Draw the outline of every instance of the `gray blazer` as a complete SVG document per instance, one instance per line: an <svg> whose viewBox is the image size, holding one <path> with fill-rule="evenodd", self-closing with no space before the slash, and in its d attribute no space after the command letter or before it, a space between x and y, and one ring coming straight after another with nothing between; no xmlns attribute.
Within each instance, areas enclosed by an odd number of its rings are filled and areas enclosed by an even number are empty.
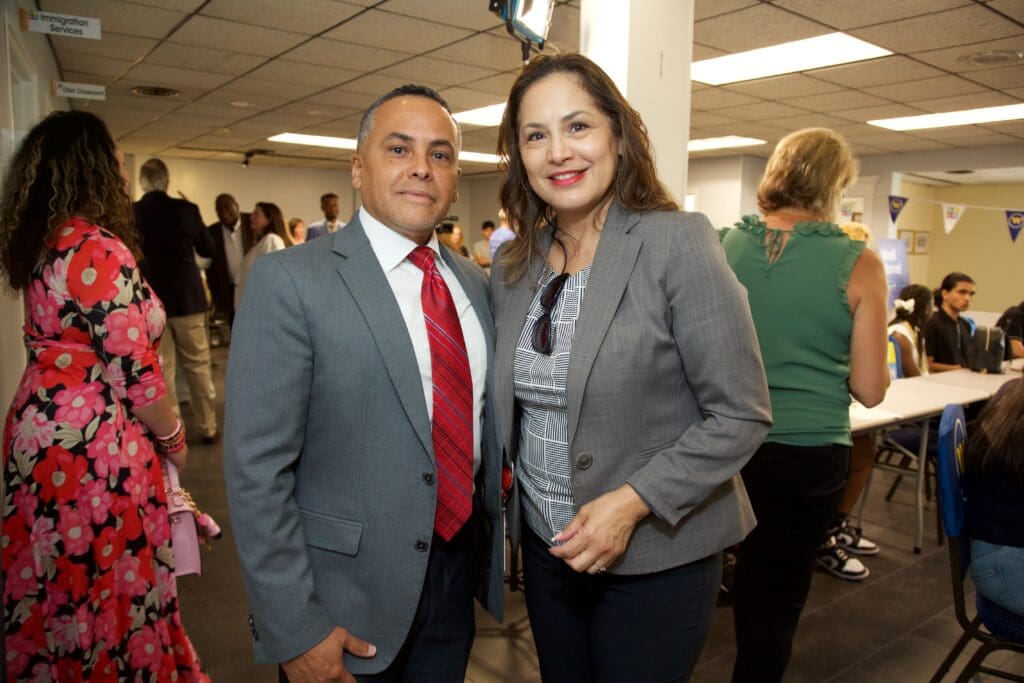
<svg viewBox="0 0 1024 683"><path fill-rule="evenodd" d="M705 216L695 213L664 212L633 213L614 202L604 224L574 336L568 372L568 435L574 497L578 507L629 482L654 512L638 525L626 551L608 571L627 575L655 572L700 559L743 539L756 523L738 472L766 436L771 423L769 394L746 294L727 264L717 238ZM497 332L494 404L503 451L514 463L518 431L513 374L514 352L544 265L538 258L524 277L506 288L500 254L492 266L491 286ZM508 522L514 548L519 540L518 495L512 497ZM549 232L541 245L545 254L552 238Z"/></svg>
<svg viewBox="0 0 1024 683"><path fill-rule="evenodd" d="M409 631L424 582L435 515L436 475L429 418L415 355L399 306L357 217L343 231L259 258L250 273L232 335L226 387L225 476L231 520L249 598L256 659L262 662L283 662L308 650L338 625L378 647L375 658L345 658L346 668L355 674L380 672L392 661ZM485 416L481 467L476 483L476 517L483 528L477 536L478 598L497 618L501 619L504 540L500 509L500 461L490 418ZM485 274L478 266L442 248L445 262L453 268L481 322L488 345L488 368L492 367L494 334Z"/></svg>

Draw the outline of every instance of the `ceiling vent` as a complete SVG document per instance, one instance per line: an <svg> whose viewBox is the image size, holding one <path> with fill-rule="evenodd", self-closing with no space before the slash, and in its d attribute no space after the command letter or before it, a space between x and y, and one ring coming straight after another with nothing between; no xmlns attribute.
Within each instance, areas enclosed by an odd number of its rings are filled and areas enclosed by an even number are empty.
<svg viewBox="0 0 1024 683"><path fill-rule="evenodd" d="M990 68L1001 67L1024 64L1024 51L1010 49L984 51L968 54L957 58L957 62L963 64L968 64Z"/></svg>
<svg viewBox="0 0 1024 683"><path fill-rule="evenodd" d="M140 96L151 97L158 97L162 98L177 97L180 95L180 91L170 88L155 86L136 86L131 89L132 94Z"/></svg>

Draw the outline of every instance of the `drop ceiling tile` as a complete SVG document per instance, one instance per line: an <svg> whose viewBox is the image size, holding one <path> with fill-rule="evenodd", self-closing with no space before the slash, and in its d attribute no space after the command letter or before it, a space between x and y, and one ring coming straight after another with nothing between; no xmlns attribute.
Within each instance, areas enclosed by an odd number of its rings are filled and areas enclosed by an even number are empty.
<svg viewBox="0 0 1024 683"><path fill-rule="evenodd" d="M1024 66L1016 65L1017 66L980 71L974 71L964 74L964 77L983 84L993 88L1003 90L1007 89L1024 87Z"/></svg>
<svg viewBox="0 0 1024 683"><path fill-rule="evenodd" d="M267 102L281 103L309 96L318 90L318 87L294 82L290 83L271 81L256 78L252 76L244 76L231 82L220 89L222 92L241 95L243 100L261 99Z"/></svg>
<svg viewBox="0 0 1024 683"><path fill-rule="evenodd" d="M151 117L156 114L173 110L181 106L187 101L180 98L157 98L115 93L108 91L106 100L96 104L117 108L125 117L130 112L139 114L140 119L148 111ZM81 100L81 104L86 105L89 101Z"/></svg>
<svg viewBox="0 0 1024 683"><path fill-rule="evenodd" d="M287 59L324 66L345 68L360 71L373 71L409 58L409 53L342 42L320 38L316 38L287 53Z"/></svg>
<svg viewBox="0 0 1024 683"><path fill-rule="evenodd" d="M896 55L852 64L810 71L814 78L832 82L852 88L860 88L935 77L944 75L941 71L903 56Z"/></svg>
<svg viewBox="0 0 1024 683"><path fill-rule="evenodd" d="M232 130L228 132L219 131L194 138L188 143L188 147L227 150L247 149L261 144L266 140L248 131L238 131Z"/></svg>
<svg viewBox="0 0 1024 683"><path fill-rule="evenodd" d="M172 10L185 13L191 13L204 4L205 0L129 0L134 4L138 4Z"/></svg>
<svg viewBox="0 0 1024 683"><path fill-rule="evenodd" d="M216 116L202 115L198 114L193 111L188 111L181 109L166 114L159 119L160 123L166 124L178 127L189 127L207 129L215 129L227 127L237 118L231 118L224 116Z"/></svg>
<svg viewBox="0 0 1024 683"><path fill-rule="evenodd" d="M712 126L730 124L736 123L739 119L736 115L741 108L737 108L737 112L729 112L732 116L727 116L716 112L698 111L692 111L690 115L690 123L691 129ZM751 120L756 120L761 117L756 117ZM752 106L751 110L755 109Z"/></svg>
<svg viewBox="0 0 1024 683"><path fill-rule="evenodd" d="M736 119L753 121L805 115L808 113L808 109L775 102L760 102L745 106L738 106L724 113ZM691 114L691 125L694 116L698 114L706 115L709 113L697 111Z"/></svg>
<svg viewBox="0 0 1024 683"><path fill-rule="evenodd" d="M957 61L961 58L972 54L998 50L1009 50L1024 51L1024 33L1013 37L996 40L989 40L942 49L915 53L913 57L919 60L954 73L961 73L972 71L988 70L992 66Z"/></svg>
<svg viewBox="0 0 1024 683"><path fill-rule="evenodd" d="M488 153L495 153L497 142L497 127L490 127L469 131L463 131L463 149Z"/></svg>
<svg viewBox="0 0 1024 683"><path fill-rule="evenodd" d="M143 57L158 44L158 40L111 32L108 31L106 25L103 25L102 40L87 40L56 36L48 36L53 44L55 52L59 56L67 52L73 52L132 62Z"/></svg>
<svg viewBox="0 0 1024 683"><path fill-rule="evenodd" d="M72 107L78 111L88 111L102 118L110 126L112 121L116 120L120 123L132 122L136 126L157 119L164 112L151 110L120 106L118 104L107 101L81 100L75 100Z"/></svg>
<svg viewBox="0 0 1024 683"><path fill-rule="evenodd" d="M974 4L968 6L851 31L852 35L895 52L908 53L945 48L958 44L962 45L1011 36L1021 33L1021 27L980 5Z"/></svg>
<svg viewBox="0 0 1024 683"><path fill-rule="evenodd" d="M331 0L290 0L286 3L279 0L211 0L202 9L203 15L229 20L243 24L257 24L261 26L272 26L278 29L309 35L321 33L348 19L364 9L358 6Z"/></svg>
<svg viewBox="0 0 1024 683"><path fill-rule="evenodd" d="M438 93L447 101L453 112L462 111L490 105L495 103L495 98L492 94L468 89L460 87L445 88Z"/></svg>
<svg viewBox="0 0 1024 683"><path fill-rule="evenodd" d="M774 127L783 129L789 132L805 128L814 127L834 127L846 123L846 120L828 114L818 113L812 113L799 116L783 117L783 118L767 120L764 123Z"/></svg>
<svg viewBox="0 0 1024 683"><path fill-rule="evenodd" d="M696 0L694 11L694 20L698 21L753 6L757 4L757 0Z"/></svg>
<svg viewBox="0 0 1024 683"><path fill-rule="evenodd" d="M842 89L840 85L801 74L790 74L786 75L743 82L723 86L726 90L765 99L788 101L788 98L807 96L836 91Z"/></svg>
<svg viewBox="0 0 1024 683"><path fill-rule="evenodd" d="M358 131L358 122L347 118L340 118L304 127L296 131L304 134L319 135L349 138L356 138Z"/></svg>
<svg viewBox="0 0 1024 683"><path fill-rule="evenodd" d="M198 71L144 63L134 67L126 73L122 80L130 81L134 85L152 85L177 88L182 87L188 87L192 89L210 90L228 81L231 77L225 74Z"/></svg>
<svg viewBox="0 0 1024 683"><path fill-rule="evenodd" d="M691 110L711 110L752 105L762 102L762 100L748 95L744 95L719 88L711 88L691 93ZM728 112L723 112L728 116Z"/></svg>
<svg viewBox="0 0 1024 683"><path fill-rule="evenodd" d="M463 0L431 0L427 3L420 0L390 0L374 8L478 31L491 29L504 22L497 15L490 12L485 2L467 2Z"/></svg>
<svg viewBox="0 0 1024 683"><path fill-rule="evenodd" d="M429 56L456 62L484 67L496 72L507 71L521 67L521 50L518 42L487 34L478 34L446 47L431 52Z"/></svg>
<svg viewBox="0 0 1024 683"><path fill-rule="evenodd" d="M337 28L325 33L323 37L348 43L386 48L401 45L404 51L412 53L423 53L472 35L471 31L457 27L398 14L372 9L353 18Z"/></svg>
<svg viewBox="0 0 1024 683"><path fill-rule="evenodd" d="M889 0L859 0L855 2L842 2L815 0L776 0L775 4L805 17L842 30L874 25L927 14L970 4L970 0L900 0L896 2Z"/></svg>
<svg viewBox="0 0 1024 683"><path fill-rule="evenodd" d="M317 87L319 89L325 89L359 77L361 73L358 71L279 59L275 59L249 73L246 76L274 82L293 83Z"/></svg>
<svg viewBox="0 0 1024 683"><path fill-rule="evenodd" d="M1015 88L1007 89L1003 90L1004 93L1011 96L1016 98L1019 100L1024 101L1024 87L1020 88Z"/></svg>
<svg viewBox="0 0 1024 683"><path fill-rule="evenodd" d="M938 98L912 102L914 107L933 113L957 111L967 109L1017 104L1018 99L993 91L952 97Z"/></svg>
<svg viewBox="0 0 1024 683"><path fill-rule="evenodd" d="M157 7L151 7L115 0L48 0L44 0L39 4L42 10L101 19L102 34L111 32L143 37L163 38L180 22L188 15L184 13ZM78 42L94 42L79 39Z"/></svg>
<svg viewBox="0 0 1024 683"><path fill-rule="evenodd" d="M965 140L987 136L998 135L978 125L970 125L968 126L955 126L940 128L912 131L915 137L946 142L950 144L959 144Z"/></svg>
<svg viewBox="0 0 1024 683"><path fill-rule="evenodd" d="M496 95L498 99L496 101L505 100L514 82L518 76L518 72L508 72L463 84L464 86L474 90L490 93Z"/></svg>
<svg viewBox="0 0 1024 683"><path fill-rule="evenodd" d="M286 121L290 119L294 121L295 128L321 123L360 112L353 108L342 107L317 104L308 100L300 100L275 109L267 114L272 114L280 116Z"/></svg>
<svg viewBox="0 0 1024 683"><path fill-rule="evenodd" d="M809 38L830 32L829 28L813 21L808 20L769 4L759 3L753 6L723 15L694 22L694 42L733 53L765 47L788 41Z"/></svg>
<svg viewBox="0 0 1024 683"><path fill-rule="evenodd" d="M862 158L870 155L887 153L888 150L878 147L855 142L851 142L850 145L855 156Z"/></svg>
<svg viewBox="0 0 1024 683"><path fill-rule="evenodd" d="M180 44L164 42L146 57L145 63L233 75L240 75L253 69L266 61L266 57L216 49L194 46L183 48Z"/></svg>
<svg viewBox="0 0 1024 683"><path fill-rule="evenodd" d="M277 55L307 39L306 35L263 27L240 24L236 22L203 16L193 16L177 31L169 37L170 42L201 47L215 47L219 49L269 57Z"/></svg>
<svg viewBox="0 0 1024 683"><path fill-rule="evenodd" d="M891 149L901 152L910 152L929 151L945 149L950 149L951 145L935 141L923 140L917 140L907 137L905 137L893 145Z"/></svg>
<svg viewBox="0 0 1024 683"><path fill-rule="evenodd" d="M248 96L220 88L197 98L196 103L205 107L216 107L221 108L227 112L232 111L237 112L236 119L246 118L260 112L283 104L286 100L282 98L278 98L263 96Z"/></svg>
<svg viewBox="0 0 1024 683"><path fill-rule="evenodd" d="M382 73L372 73L345 83L339 90L367 95L374 99L410 82L408 79L386 75Z"/></svg>
<svg viewBox="0 0 1024 683"><path fill-rule="evenodd" d="M1010 17L1019 22L1024 23L1024 4L1018 0L988 0L988 6Z"/></svg>
<svg viewBox="0 0 1024 683"><path fill-rule="evenodd" d="M546 44L555 47L562 52L578 52L580 36L580 12L579 8L563 4L555 6L547 38Z"/></svg>
<svg viewBox="0 0 1024 683"><path fill-rule="evenodd" d="M336 105L363 111L381 94L385 93L389 89L376 93L371 94L352 91L342 86L308 96L306 100L317 104Z"/></svg>
<svg viewBox="0 0 1024 683"><path fill-rule="evenodd" d="M770 142L775 142L794 130L807 126L788 127L753 121L740 121L733 123L705 127L700 129L700 135L691 135L692 140L707 137L715 137L733 135L763 139Z"/></svg>
<svg viewBox="0 0 1024 683"><path fill-rule="evenodd" d="M134 62L68 51L64 51L59 54L59 64L61 69L94 74L110 77L116 76L128 70Z"/></svg>
<svg viewBox="0 0 1024 683"><path fill-rule="evenodd" d="M935 98L935 94L958 95L985 91L984 87L964 78L950 75L879 86L866 87L862 89L866 93L898 102L912 102L923 99Z"/></svg>
<svg viewBox="0 0 1024 683"><path fill-rule="evenodd" d="M889 100L866 94L860 91L848 89L811 96L787 99L787 103L800 108L816 112L834 112L838 113L844 110L867 107L884 106L890 104Z"/></svg>
<svg viewBox="0 0 1024 683"><path fill-rule="evenodd" d="M695 41L693 45L691 60L695 62L724 55L729 53L723 50L700 44Z"/></svg>
<svg viewBox="0 0 1024 683"><path fill-rule="evenodd" d="M1006 134L1021 138L1024 138L1024 120L1011 121L985 124L983 127L993 132Z"/></svg>
<svg viewBox="0 0 1024 683"><path fill-rule="evenodd" d="M494 71L489 69L430 57L419 57L385 68L379 73L399 78L403 78L410 82L424 83L436 88L440 87L460 84L495 75Z"/></svg>

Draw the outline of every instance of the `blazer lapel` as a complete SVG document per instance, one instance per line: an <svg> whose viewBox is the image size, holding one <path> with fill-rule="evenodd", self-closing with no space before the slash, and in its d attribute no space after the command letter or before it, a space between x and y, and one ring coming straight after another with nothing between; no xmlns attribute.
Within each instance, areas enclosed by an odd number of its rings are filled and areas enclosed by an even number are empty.
<svg viewBox="0 0 1024 683"><path fill-rule="evenodd" d="M629 232L639 221L638 216L625 210L616 199L609 210L595 255L579 318L576 323L568 371L567 388L568 440L572 444L578 425L584 392L594 361L627 285L643 240Z"/></svg>
<svg viewBox="0 0 1024 683"><path fill-rule="evenodd" d="M406 415L423 445L426 455L432 459L433 449L430 424L417 362L405 322L386 277L373 251L357 216L346 228L333 234L333 251L339 255L336 268L363 314Z"/></svg>

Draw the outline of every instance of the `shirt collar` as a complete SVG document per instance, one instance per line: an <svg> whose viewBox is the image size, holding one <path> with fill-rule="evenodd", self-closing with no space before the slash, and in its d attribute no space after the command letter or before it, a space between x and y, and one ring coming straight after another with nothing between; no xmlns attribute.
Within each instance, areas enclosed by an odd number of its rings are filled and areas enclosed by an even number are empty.
<svg viewBox="0 0 1024 683"><path fill-rule="evenodd" d="M360 207L359 214L361 224L373 250L385 273L390 272L402 264L415 247L420 245L386 226L371 215L364 207ZM448 267L440 253L440 248L436 233L432 231L430 239L426 246L430 247L435 253L435 262L442 271Z"/></svg>

